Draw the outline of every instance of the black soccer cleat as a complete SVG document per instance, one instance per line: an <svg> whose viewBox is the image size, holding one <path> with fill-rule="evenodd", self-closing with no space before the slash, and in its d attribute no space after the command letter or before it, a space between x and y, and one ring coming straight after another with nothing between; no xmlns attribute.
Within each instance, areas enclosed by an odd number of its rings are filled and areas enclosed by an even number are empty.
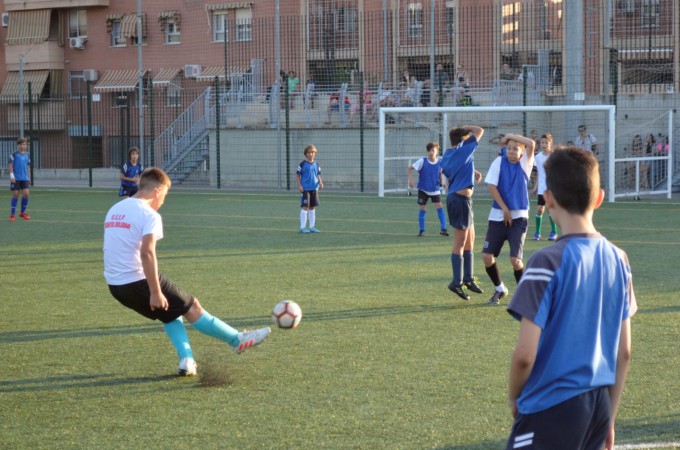
<svg viewBox="0 0 680 450"><path fill-rule="evenodd" d="M464 282L465 287L470 291L471 291L478 294L482 294L484 291L478 286L476 282L476 278L474 278L470 281L468 281Z"/></svg>
<svg viewBox="0 0 680 450"><path fill-rule="evenodd" d="M470 298L466 291L466 288L462 285L457 285L452 282L448 285L448 289L452 292L459 296L461 299L466 300L470 300Z"/></svg>
<svg viewBox="0 0 680 450"><path fill-rule="evenodd" d="M448 229L442 228L440 231L440 235L445 236L449 236L449 234L447 230Z"/></svg>

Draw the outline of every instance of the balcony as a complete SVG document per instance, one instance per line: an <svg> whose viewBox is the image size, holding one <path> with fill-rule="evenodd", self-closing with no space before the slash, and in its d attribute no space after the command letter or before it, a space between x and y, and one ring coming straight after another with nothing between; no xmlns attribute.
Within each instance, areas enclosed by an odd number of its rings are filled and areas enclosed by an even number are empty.
<svg viewBox="0 0 680 450"><path fill-rule="evenodd" d="M24 70L64 70L64 52L63 47L60 47L56 41L46 41L39 44L31 44L5 45L5 62L7 71L19 71L19 59L23 54Z"/></svg>
<svg viewBox="0 0 680 450"><path fill-rule="evenodd" d="M4 0L4 9L6 12L45 9L72 8L80 8L100 6L110 6L110 0L27 0Z"/></svg>
<svg viewBox="0 0 680 450"><path fill-rule="evenodd" d="M29 107L31 107L33 124L33 129L37 131L63 131L66 127L66 118L65 103L60 100L53 100L49 101L41 101L32 105L24 104L24 129L29 130ZM19 118L19 103L6 104L7 112L7 124L9 130L19 130L20 119Z"/></svg>

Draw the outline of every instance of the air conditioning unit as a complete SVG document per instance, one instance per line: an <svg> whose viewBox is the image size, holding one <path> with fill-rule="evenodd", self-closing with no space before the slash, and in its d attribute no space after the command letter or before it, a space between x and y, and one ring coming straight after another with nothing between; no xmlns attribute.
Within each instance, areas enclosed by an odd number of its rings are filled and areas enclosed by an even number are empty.
<svg viewBox="0 0 680 450"><path fill-rule="evenodd" d="M94 82L98 80L98 74L97 70L91 69L86 69L88 70L83 70L83 78L85 81Z"/></svg>
<svg viewBox="0 0 680 450"><path fill-rule="evenodd" d="M70 37L69 40L70 47L76 49L84 49L84 45L86 41L86 39L82 37Z"/></svg>
<svg viewBox="0 0 680 450"><path fill-rule="evenodd" d="M9 21L9 13L2 13L1 18L1 26L4 28L8 27Z"/></svg>
<svg viewBox="0 0 680 450"><path fill-rule="evenodd" d="M199 65L185 65L184 70L184 74L185 78L196 78L200 76L202 71L202 67Z"/></svg>

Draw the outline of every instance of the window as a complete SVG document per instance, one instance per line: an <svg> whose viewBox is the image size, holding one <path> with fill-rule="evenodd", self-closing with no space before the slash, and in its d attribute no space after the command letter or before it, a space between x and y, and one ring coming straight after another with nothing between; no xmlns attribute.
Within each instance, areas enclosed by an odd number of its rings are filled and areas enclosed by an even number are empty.
<svg viewBox="0 0 680 450"><path fill-rule="evenodd" d="M213 42L223 42L228 41L228 34L227 11L213 11Z"/></svg>
<svg viewBox="0 0 680 450"><path fill-rule="evenodd" d="M126 46L126 40L122 34L122 21L113 21L111 24L111 45L115 47Z"/></svg>
<svg viewBox="0 0 680 450"><path fill-rule="evenodd" d="M175 23L174 19L168 19L165 23L165 44L175 44L180 43L180 33L176 23Z"/></svg>
<svg viewBox="0 0 680 450"><path fill-rule="evenodd" d="M357 28L357 12L356 7L348 6L340 6L335 9L334 26L334 30L337 32L354 32Z"/></svg>
<svg viewBox="0 0 680 450"><path fill-rule="evenodd" d="M422 3L409 3L407 9L407 33L408 37L422 37L423 27L423 18Z"/></svg>
<svg viewBox="0 0 680 450"><path fill-rule="evenodd" d="M251 29L252 19L252 12L250 8L244 8L235 10L236 20L236 40L240 42L252 40L252 33Z"/></svg>
<svg viewBox="0 0 680 450"><path fill-rule="evenodd" d="M659 27L659 0L643 0L640 10L640 19L642 27Z"/></svg>
<svg viewBox="0 0 680 450"><path fill-rule="evenodd" d="M175 79L168 84L166 95L166 106L171 107L179 107L181 98L181 89L179 85L178 79Z"/></svg>
<svg viewBox="0 0 680 450"><path fill-rule="evenodd" d="M82 71L71 71L69 74L69 86L68 84L69 92L69 97L73 99L81 99L86 98L86 83Z"/></svg>
<svg viewBox="0 0 680 450"><path fill-rule="evenodd" d="M69 37L87 37L87 19L86 10L79 10L73 9L69 11L69 24Z"/></svg>

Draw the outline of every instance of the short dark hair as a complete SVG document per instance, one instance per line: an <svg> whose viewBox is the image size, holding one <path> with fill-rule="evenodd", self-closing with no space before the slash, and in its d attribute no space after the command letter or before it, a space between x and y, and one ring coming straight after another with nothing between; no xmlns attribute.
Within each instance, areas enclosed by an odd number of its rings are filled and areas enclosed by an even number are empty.
<svg viewBox="0 0 680 450"><path fill-rule="evenodd" d="M171 180L169 176L161 169L156 167L151 167L146 169L141 173L139 183L139 190L152 190L158 187L163 186L167 186L169 189L171 185Z"/></svg>
<svg viewBox="0 0 680 450"><path fill-rule="evenodd" d="M19 137L16 141L17 145L23 144L24 143L28 143L28 139L24 137Z"/></svg>
<svg viewBox="0 0 680 450"><path fill-rule="evenodd" d="M466 136L468 136L472 133L469 129L465 128L454 128L450 130L449 135L451 146L454 147L464 140Z"/></svg>
<svg viewBox="0 0 680 450"><path fill-rule="evenodd" d="M587 129L585 125L579 125L578 128L578 130L582 130L585 131Z"/></svg>
<svg viewBox="0 0 680 450"><path fill-rule="evenodd" d="M131 147L128 151L128 157L129 159L131 155L134 151L135 152L139 154L140 154L140 151L138 147Z"/></svg>
<svg viewBox="0 0 680 450"><path fill-rule="evenodd" d="M426 151L430 152L429 151L434 148L439 149L440 147L441 146L437 143L433 142L429 142L426 146Z"/></svg>
<svg viewBox="0 0 680 450"><path fill-rule="evenodd" d="M546 186L557 203L569 213L581 215L593 208L598 198L600 186L599 164L596 158L592 153L573 146L560 147L545 161L544 166L546 174Z"/></svg>

